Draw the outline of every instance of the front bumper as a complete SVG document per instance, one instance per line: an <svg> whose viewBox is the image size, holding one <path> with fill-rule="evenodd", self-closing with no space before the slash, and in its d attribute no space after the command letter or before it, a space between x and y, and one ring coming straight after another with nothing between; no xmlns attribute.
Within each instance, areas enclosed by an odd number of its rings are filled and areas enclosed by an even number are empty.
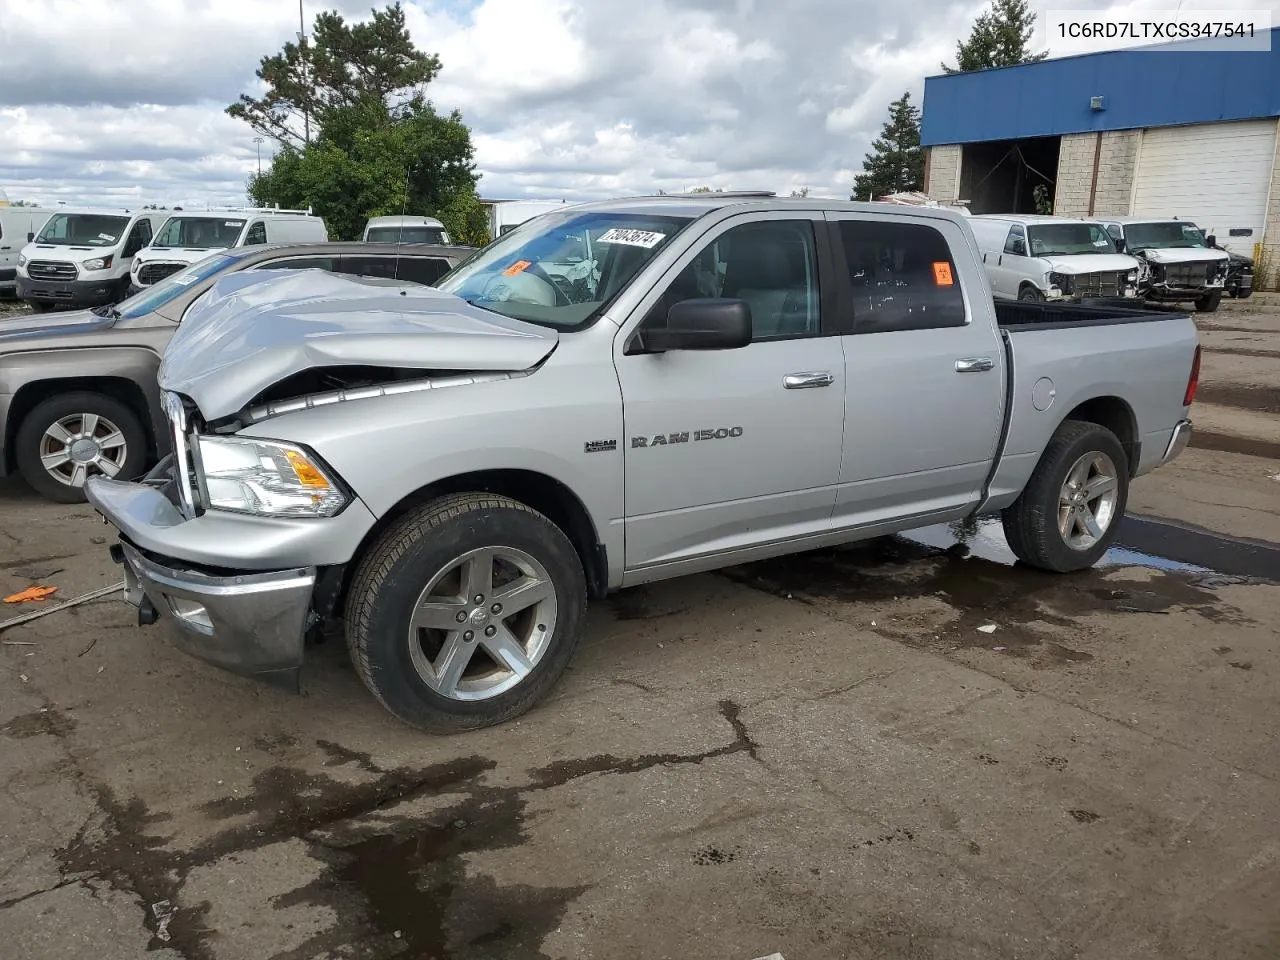
<svg viewBox="0 0 1280 960"><path fill-rule="evenodd" d="M40 280L17 276L16 283L18 299L82 306L97 306L110 303L118 299L119 280L86 280L64 281Z"/></svg>
<svg viewBox="0 0 1280 960"><path fill-rule="evenodd" d="M293 692L300 690L300 675L316 577L316 568L300 568L262 573L236 573L219 576L182 566L181 562L147 555L125 540L113 546L111 554L125 569L125 599L139 609L139 624L164 623L169 640L183 652L235 674L252 677Z"/></svg>
<svg viewBox="0 0 1280 960"><path fill-rule="evenodd" d="M1177 457L1188 447L1191 438L1192 430L1192 422L1188 419L1183 419L1176 425L1160 462L1163 466Z"/></svg>
<svg viewBox="0 0 1280 960"><path fill-rule="evenodd" d="M172 484L172 457L168 457L141 482L121 482L93 476L85 485L87 500L121 535L111 550L112 558L125 567L126 599L138 608L140 624L162 623L170 641L183 652L223 669L297 692L307 632L324 618L325 603L317 603L317 584L348 562L374 521L365 504L355 499L337 516L326 519L272 519L209 511L192 519L185 518L161 487Z"/></svg>

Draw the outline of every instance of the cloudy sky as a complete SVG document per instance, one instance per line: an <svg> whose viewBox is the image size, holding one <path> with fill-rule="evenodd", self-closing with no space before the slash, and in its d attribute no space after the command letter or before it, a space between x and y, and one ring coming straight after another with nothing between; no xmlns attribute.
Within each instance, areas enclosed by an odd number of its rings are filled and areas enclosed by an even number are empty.
<svg viewBox="0 0 1280 960"><path fill-rule="evenodd" d="M939 0L486 0L405 0L409 29L418 47L441 56L443 72L429 90L439 109L459 109L473 129L483 196L588 198L708 185L844 196L893 99L908 89L918 104L925 75L935 74L985 3ZM0 187L13 199L119 205L244 203L244 180L257 164L252 130L222 113L241 91L256 91L255 67L298 30L298 0L0 0ZM340 9L350 20L365 17L375 0L303 0L307 26L321 9ZM1183 0L1182 8L1280 11L1280 0ZM1105 0L1034 3L1037 10L1118 8ZM1134 0L1130 10L1175 10L1177 0ZM1082 52L1041 39L1053 55ZM262 164L270 161L271 143L262 144Z"/></svg>

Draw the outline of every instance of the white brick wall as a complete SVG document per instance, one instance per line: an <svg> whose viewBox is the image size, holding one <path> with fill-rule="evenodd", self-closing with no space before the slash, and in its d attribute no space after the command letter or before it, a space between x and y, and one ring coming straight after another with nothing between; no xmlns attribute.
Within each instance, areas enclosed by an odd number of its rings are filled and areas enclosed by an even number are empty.
<svg viewBox="0 0 1280 960"><path fill-rule="evenodd" d="M926 192L931 198L940 202L950 203L956 200L959 181L962 152L962 145L938 145L930 148L929 169L929 179L926 185Z"/></svg>
<svg viewBox="0 0 1280 960"><path fill-rule="evenodd" d="M1098 177L1094 199L1094 216L1128 214L1140 131L1104 131L1098 159ZM1064 135L1061 140L1054 211L1057 216L1083 217L1088 215L1097 137L1094 133Z"/></svg>

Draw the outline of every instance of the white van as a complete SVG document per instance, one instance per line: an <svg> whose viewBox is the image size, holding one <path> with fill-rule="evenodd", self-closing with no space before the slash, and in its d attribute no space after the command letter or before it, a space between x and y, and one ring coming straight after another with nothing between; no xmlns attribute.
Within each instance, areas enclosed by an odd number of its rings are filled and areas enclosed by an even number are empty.
<svg viewBox="0 0 1280 960"><path fill-rule="evenodd" d="M277 208L234 208L170 214L149 245L135 258L131 272L131 290L144 289L191 264L228 249L257 244L328 242L328 235L323 220L310 210L290 210Z"/></svg>
<svg viewBox="0 0 1280 960"><path fill-rule="evenodd" d="M16 296L16 282L17 262L21 251L37 234L52 214L53 210L27 206L0 206L0 296Z"/></svg>
<svg viewBox="0 0 1280 960"><path fill-rule="evenodd" d="M167 216L165 212L149 210L61 209L52 214L31 243L25 246L17 259L17 295L39 310L49 310L58 305L95 306L117 302L128 294L130 266L135 256L152 238Z"/></svg>
<svg viewBox="0 0 1280 960"><path fill-rule="evenodd" d="M443 245L450 245L452 242L442 222L435 218L423 216L380 216L371 218L366 225L362 238L365 242L413 243Z"/></svg>
<svg viewBox="0 0 1280 960"><path fill-rule="evenodd" d="M1078 300L1088 298L1137 298L1140 266L1135 258L1119 253L1111 236L1099 221L1038 215L983 215L970 215L969 219L996 298L1027 300Z"/></svg>
<svg viewBox="0 0 1280 960"><path fill-rule="evenodd" d="M1229 254L1216 246L1216 237L1209 237L1193 222L1172 218L1114 217L1101 220L1119 249L1138 259L1142 266L1141 294L1144 299L1159 302L1177 302L1194 301L1198 312L1216 312L1223 294L1230 258Z"/></svg>

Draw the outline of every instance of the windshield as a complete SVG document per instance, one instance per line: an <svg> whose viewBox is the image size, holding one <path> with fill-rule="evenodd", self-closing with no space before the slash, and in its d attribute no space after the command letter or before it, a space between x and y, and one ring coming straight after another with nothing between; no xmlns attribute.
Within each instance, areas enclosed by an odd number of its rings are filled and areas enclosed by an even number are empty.
<svg viewBox="0 0 1280 960"><path fill-rule="evenodd" d="M151 244L152 247L174 247L204 249L231 247L235 245L245 223L245 219L227 219L215 217L197 218L180 218L174 217L167 220Z"/></svg>
<svg viewBox="0 0 1280 960"><path fill-rule="evenodd" d="M422 226L393 227L373 227L368 229L365 240L371 242L442 244L444 231L442 227Z"/></svg>
<svg viewBox="0 0 1280 960"><path fill-rule="evenodd" d="M1165 222L1130 224L1125 227L1125 237L1128 248L1134 250L1157 248L1208 248L1206 236L1194 225L1177 221Z"/></svg>
<svg viewBox="0 0 1280 960"><path fill-rule="evenodd" d="M1117 252L1113 240L1101 225L1080 223L1030 225L1028 229L1031 257L1042 257L1058 255L1113 254Z"/></svg>
<svg viewBox="0 0 1280 960"><path fill-rule="evenodd" d="M205 258L166 278L115 305L113 315L123 318L136 318L151 312L180 295L193 284L208 278L237 262L241 258L233 255L213 255Z"/></svg>
<svg viewBox="0 0 1280 960"><path fill-rule="evenodd" d="M550 213L530 221L491 244L438 282L437 288L456 295L477 306L520 320L560 329L570 328L589 323L672 238L691 222L690 218L605 212Z"/></svg>
<svg viewBox="0 0 1280 960"><path fill-rule="evenodd" d="M104 247L114 245L123 234L129 222L129 217L91 214L58 213L53 215L41 230L35 242L43 244Z"/></svg>

